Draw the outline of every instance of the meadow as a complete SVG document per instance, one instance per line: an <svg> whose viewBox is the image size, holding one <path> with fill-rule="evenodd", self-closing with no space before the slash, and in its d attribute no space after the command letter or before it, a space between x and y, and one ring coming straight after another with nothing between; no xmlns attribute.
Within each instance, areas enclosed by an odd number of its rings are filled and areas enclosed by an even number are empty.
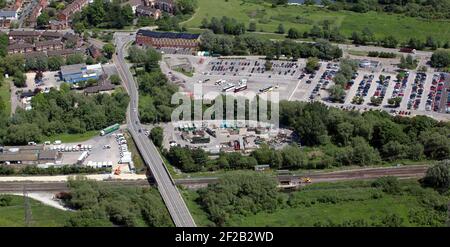
<svg viewBox="0 0 450 247"><path fill-rule="evenodd" d="M59 227L64 226L67 219L72 213L67 211L64 211L45 205L38 201L29 198L30 207L31 211L31 222L30 226L37 227ZM0 195L1 198L6 196L12 198L10 205L6 206L0 206L0 227L22 227L26 226L25 222L25 218L24 199L22 196Z"/></svg>
<svg viewBox="0 0 450 247"><path fill-rule="evenodd" d="M248 25L251 22L255 22L257 27L257 32L272 33L276 32L280 23L282 23L286 31L290 28L295 28L302 32L310 30L312 26L316 24L320 25L323 21L328 20L333 26L338 27L344 35L350 36L353 31L361 31L367 27L374 33L375 37L380 38L384 37L388 35L392 35L401 41L405 41L412 37L418 38L424 40L428 36L432 36L438 40L445 41L450 40L450 21L446 20L426 20L399 15L374 12L362 13L358 13L347 11L332 11L316 6L279 6L273 9L270 4L262 3L257 4L249 0L198 0L198 8L193 17L182 24L194 32L200 32L199 28L203 19L206 18L209 20L213 17L221 18L223 16L233 18ZM283 36L279 36L270 35L274 38Z"/></svg>

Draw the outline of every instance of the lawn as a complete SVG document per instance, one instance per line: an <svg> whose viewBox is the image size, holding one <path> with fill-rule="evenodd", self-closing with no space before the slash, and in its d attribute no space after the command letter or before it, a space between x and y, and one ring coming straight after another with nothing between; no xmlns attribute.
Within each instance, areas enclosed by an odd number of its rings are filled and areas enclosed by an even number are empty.
<svg viewBox="0 0 450 247"><path fill-rule="evenodd" d="M442 41L450 39L450 21L440 20L425 20L399 15L374 12L362 13L358 13L347 11L334 12L315 6L280 6L273 9L270 4L257 4L242 0L198 0L199 7L195 15L189 20L182 24L191 29L191 31L199 32L199 28L204 17L209 20L213 16L220 18L224 16L232 17L248 25L252 21L256 23L257 27L257 32L275 32L281 22L285 26L286 33L289 28L294 27L300 31L309 31L314 24L319 24L326 20L330 21L333 26L340 27L343 34L350 36L353 31L360 31L366 27L373 31L376 37L383 37L387 35L392 35L403 41L413 37L419 38L423 40L428 36L433 36L437 39Z"/></svg>
<svg viewBox="0 0 450 247"><path fill-rule="evenodd" d="M368 222L379 222L382 217L391 214L395 214L402 219L404 226L418 226L418 224L410 221L409 215L412 209L431 210L419 202L423 197L407 192L407 188L417 191L418 183L413 180L402 180L401 183L404 192L394 195L383 193L378 189L370 186L371 181L352 181L329 183L318 183L305 187L301 190L289 193L285 193L287 197L294 198L291 205L287 204L274 212L270 212L259 213L255 215L241 216L234 216L227 225L231 226L242 227L255 226L259 227L270 226L277 227L302 226L315 226L318 222L325 223L329 221L337 223L341 223L350 220L365 220ZM206 226L211 224L206 213L202 209L200 205L195 202L198 197L198 192L192 191L184 190L182 194L192 215L199 226ZM444 201L448 201L450 197L445 195L441 196ZM338 201L322 201L329 198L333 198ZM446 214L442 213L441 217L445 223ZM431 189L426 189L425 193L431 194Z"/></svg>
<svg viewBox="0 0 450 247"><path fill-rule="evenodd" d="M31 211L31 226L38 227L60 227L64 225L71 212L65 211L60 210L43 204L42 203L32 199L29 199ZM24 202L24 198L20 196L12 196L12 201L10 206L6 206L0 207L0 227L21 227L25 226L24 217L25 217Z"/></svg>
<svg viewBox="0 0 450 247"><path fill-rule="evenodd" d="M100 132L98 131L87 131L87 132L80 134L61 134L48 137L44 138L45 140L43 141L48 141L53 142L57 140L59 140L64 143L68 143L81 142L86 141L98 135L99 135Z"/></svg>
<svg viewBox="0 0 450 247"><path fill-rule="evenodd" d="M147 166L146 166L144 161L138 150L136 145L129 132L126 132L125 137L126 139L130 150L129 150L132 154L132 159L134 163L136 169L136 173L141 174L145 174L147 170Z"/></svg>
<svg viewBox="0 0 450 247"><path fill-rule="evenodd" d="M6 112L9 117L11 110L11 105L10 86L10 82L9 80L5 80L2 83L1 87L0 85L0 98L4 101L6 108Z"/></svg>

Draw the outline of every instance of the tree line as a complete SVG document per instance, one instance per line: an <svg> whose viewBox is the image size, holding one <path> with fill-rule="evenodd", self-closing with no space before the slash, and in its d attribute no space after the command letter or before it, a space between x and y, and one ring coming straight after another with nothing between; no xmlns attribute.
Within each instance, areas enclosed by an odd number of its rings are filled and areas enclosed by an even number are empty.
<svg viewBox="0 0 450 247"><path fill-rule="evenodd" d="M257 37L253 35L245 35L235 36L217 35L210 31L205 31L201 37L201 49L222 55L265 55L268 59L279 58L283 55L294 59L302 58L315 57L326 60L336 59L342 57L342 50L336 46L332 45L327 41L323 40L319 40L314 43L297 43L290 40L286 40L279 42Z"/></svg>

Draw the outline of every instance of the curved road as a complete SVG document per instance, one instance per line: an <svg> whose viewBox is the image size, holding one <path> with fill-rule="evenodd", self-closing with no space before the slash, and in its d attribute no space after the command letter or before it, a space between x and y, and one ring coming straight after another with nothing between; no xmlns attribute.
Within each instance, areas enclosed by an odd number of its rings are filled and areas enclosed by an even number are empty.
<svg viewBox="0 0 450 247"><path fill-rule="evenodd" d="M130 96L130 105L127 114L127 122L128 128L144 160L149 167L152 174L155 179L159 191L165 203L174 222L177 227L196 227L195 223L184 201L168 171L160 154L150 139L141 132L141 125L138 114L138 89L125 58L126 45L135 38L134 34L115 32L115 40L117 55L113 55L113 60L117 68L124 85Z"/></svg>

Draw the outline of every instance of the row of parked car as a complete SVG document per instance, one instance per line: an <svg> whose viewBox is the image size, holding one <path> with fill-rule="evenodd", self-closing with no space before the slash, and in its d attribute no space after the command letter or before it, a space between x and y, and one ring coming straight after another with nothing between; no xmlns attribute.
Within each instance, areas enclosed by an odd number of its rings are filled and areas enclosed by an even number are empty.
<svg viewBox="0 0 450 247"><path fill-rule="evenodd" d="M61 152L74 152L87 151L91 151L93 147L91 146L93 145L84 145L80 144L76 145L68 146L61 144L63 145L57 145L50 147L50 150L55 150Z"/></svg>
<svg viewBox="0 0 450 247"><path fill-rule="evenodd" d="M407 105L407 109L409 110L413 108L413 109L417 110L420 104L424 90L424 85L427 77L426 73L418 72L420 73L417 73L413 83L412 85L412 89L409 100Z"/></svg>
<svg viewBox="0 0 450 247"><path fill-rule="evenodd" d="M391 78L391 76L386 76L383 80L383 81L378 80L377 82L377 86L376 91L375 91L373 96L376 97L380 98L383 100L386 94L387 89L389 85L389 82Z"/></svg>
<svg viewBox="0 0 450 247"><path fill-rule="evenodd" d="M362 81L359 84L356 94L357 97L366 97L370 88L372 81L373 83L374 75L372 74L368 75L364 75L364 77Z"/></svg>
<svg viewBox="0 0 450 247"><path fill-rule="evenodd" d="M394 86L394 89L392 93L392 98L400 97L403 98L407 85L409 74L409 72L405 72L405 76L403 77L401 81L397 80Z"/></svg>
<svg viewBox="0 0 450 247"><path fill-rule="evenodd" d="M432 110L437 112L440 111L441 107L446 107L446 108L450 107L450 97L448 93L447 96L447 100L446 105L441 106L442 97L444 96L445 98L445 92L448 92L448 88L445 84L445 82L446 78L444 73L440 73L442 74L435 74L433 75L432 84L430 87L430 91L426 102L426 108L427 112ZM445 105L445 100L444 103Z"/></svg>

